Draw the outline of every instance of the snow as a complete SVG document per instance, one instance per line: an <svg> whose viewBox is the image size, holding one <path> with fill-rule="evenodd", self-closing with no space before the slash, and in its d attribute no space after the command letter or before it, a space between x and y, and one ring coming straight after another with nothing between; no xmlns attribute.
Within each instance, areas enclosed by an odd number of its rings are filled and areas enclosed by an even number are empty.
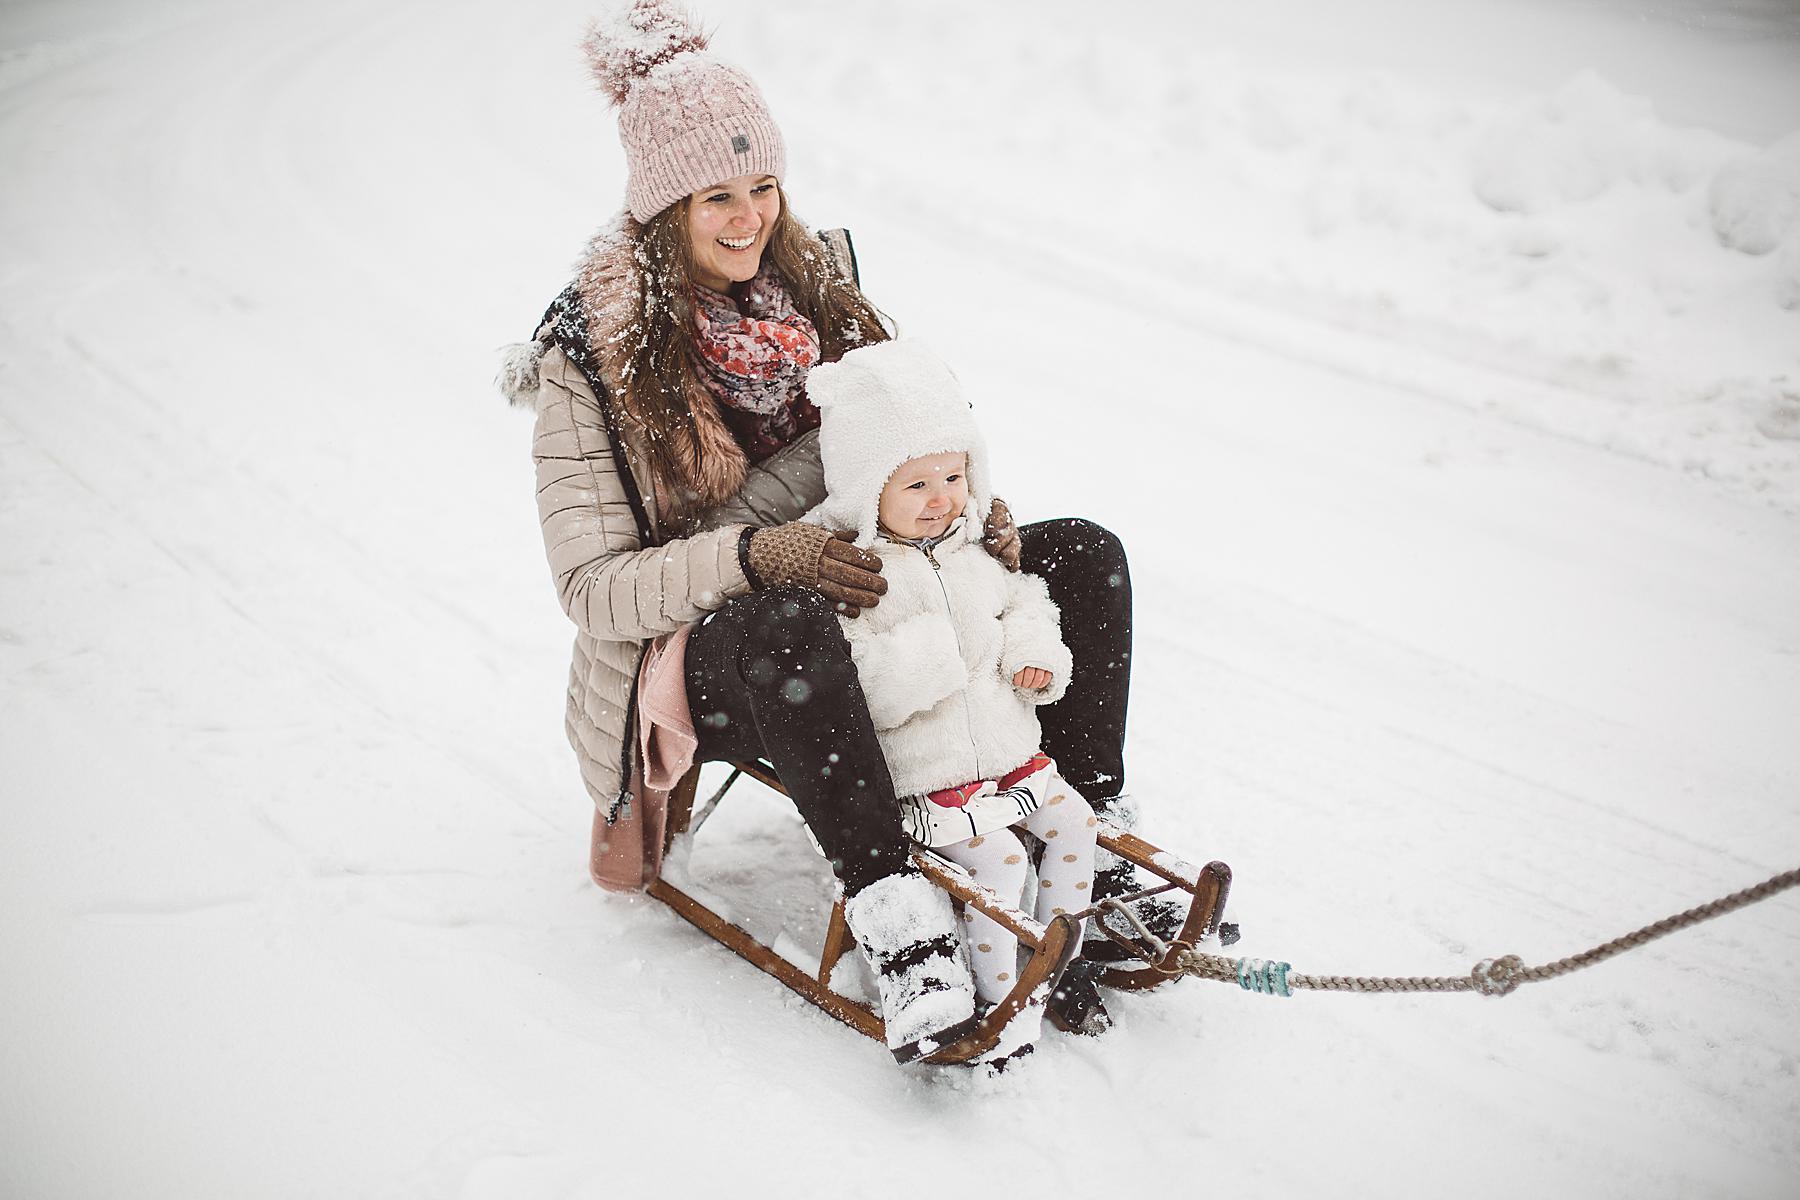
<svg viewBox="0 0 1800 1200"><path fill-rule="evenodd" d="M921 1164L943 1156L976 1188L1155 1187L1163 1169L1341 1195L1408 1194L1779 1197L1800 1187L1800 902L1791 894L1514 996L1253 996L1207 981L1116 1000L1117 1029L1091 1043L1056 1035L998 1080L906 1070L647 900L605 896L584 879L587 809L560 728L569 629L551 598L531 500L528 421L492 393L497 347L521 339L624 190L615 131L578 48L588 9L572 0L395 5L25 0L0 17L0 834L11 851L0 879L0 1194L26 1196L565 1196L799 1191L853 1175L868 1196L916 1195ZM1543 0L1131 6L786 3L720 4L703 9L717 54L752 71L789 138L791 194L812 221L851 226L870 293L980 396L1000 489L1024 520L1079 512L1113 527L1131 550L1138 615L1129 781L1152 841L1190 860L1231 862L1241 950L1311 973L1452 974L1508 952L1540 964L1793 866L1800 825L1800 234L1792 214L1800 33L1791 4ZM749 791L722 804L693 851L695 881L784 947L823 939L820 865L778 800Z"/></svg>
<svg viewBox="0 0 1800 1200"><path fill-rule="evenodd" d="M1742 155L1723 166L1713 178L1708 199L1715 232L1720 244L1753 255L1763 255L1782 249L1800 214L1800 134L1795 134L1759 152Z"/></svg>

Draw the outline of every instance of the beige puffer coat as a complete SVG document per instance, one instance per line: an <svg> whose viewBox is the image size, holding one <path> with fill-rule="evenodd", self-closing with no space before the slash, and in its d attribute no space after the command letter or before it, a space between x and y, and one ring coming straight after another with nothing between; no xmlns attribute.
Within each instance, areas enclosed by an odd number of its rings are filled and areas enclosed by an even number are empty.
<svg viewBox="0 0 1800 1200"><path fill-rule="evenodd" d="M603 410L587 378L558 341L553 323L546 321L533 342L511 349L500 382L512 402L537 409L533 446L542 535L562 607L577 628L564 722L586 788L601 813L613 814L627 787L625 741L633 684L647 640L689 624L752 590L739 564L738 543L744 525L765 526L797 519L824 497L816 432L744 472L742 487L724 504L672 528L666 521L642 452L642 433L624 421L622 404L611 402L627 463L617 463L608 438ZM630 244L604 234L591 247L582 278L616 281L606 290L621 303L583 303L590 346L617 345L618 325L633 318L628 302L637 296ZM630 472L652 528L648 543L642 538L620 466ZM615 365L600 363L601 385L616 397L620 386Z"/></svg>

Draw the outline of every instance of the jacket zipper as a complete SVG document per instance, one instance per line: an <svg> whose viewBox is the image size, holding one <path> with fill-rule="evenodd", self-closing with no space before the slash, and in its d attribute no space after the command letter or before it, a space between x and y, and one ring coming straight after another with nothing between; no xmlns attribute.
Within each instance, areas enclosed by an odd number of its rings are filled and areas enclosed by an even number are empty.
<svg viewBox="0 0 1800 1200"><path fill-rule="evenodd" d="M946 613L957 646L959 663L963 662L960 635L956 627L953 609L941 572L942 568L935 556L931 545L919 545L933 570L935 578L945 601ZM965 717L965 727L975 764L974 779L983 779L986 775L981 771L978 745L974 734L967 689L965 686L962 696L962 705Z"/></svg>

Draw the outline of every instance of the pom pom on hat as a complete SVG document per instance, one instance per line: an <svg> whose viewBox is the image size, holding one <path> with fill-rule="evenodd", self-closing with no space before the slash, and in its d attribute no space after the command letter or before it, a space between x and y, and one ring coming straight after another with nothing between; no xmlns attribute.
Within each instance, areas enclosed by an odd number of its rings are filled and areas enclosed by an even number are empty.
<svg viewBox="0 0 1800 1200"><path fill-rule="evenodd" d="M619 137L628 162L626 206L634 219L645 224L682 197L734 178L757 174L783 178L786 167L784 140L753 80L739 68L715 58L707 49L709 38L684 8L664 0L637 0L592 23L583 45L596 80L618 106Z"/></svg>
<svg viewBox="0 0 1800 1200"><path fill-rule="evenodd" d="M638 80L681 54L706 50L709 38L684 8L657 0L636 0L628 7L591 22L583 47L597 83L612 97L615 104L624 104Z"/></svg>

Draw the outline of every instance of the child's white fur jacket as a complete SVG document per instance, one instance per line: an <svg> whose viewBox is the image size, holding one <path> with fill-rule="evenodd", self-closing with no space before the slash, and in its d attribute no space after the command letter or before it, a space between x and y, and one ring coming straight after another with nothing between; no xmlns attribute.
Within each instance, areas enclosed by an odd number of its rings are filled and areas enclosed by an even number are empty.
<svg viewBox="0 0 1800 1200"><path fill-rule="evenodd" d="M880 553L888 588L877 606L841 620L898 796L910 796L1001 775L1023 764L1040 748L1041 732L1034 706L1059 700L1070 682L1071 656L1060 636L1060 616L1040 578L1007 570L986 552L979 538L992 495L984 443L953 373L916 342L897 340L852 351L838 362L814 367L806 380L809 396L821 411L821 446L828 496L809 519L857 533L856 543ZM910 459L951 450L967 452L970 502L964 516L928 553L910 544L886 540L879 533L875 515L880 491L894 470ZM1028 665L1050 671L1053 682L1040 692L1013 687L1011 677Z"/></svg>
<svg viewBox="0 0 1800 1200"><path fill-rule="evenodd" d="M888 588L877 606L842 622L898 796L909 796L999 776L1027 761L1041 746L1041 731L1033 706L1060 700L1068 684L1072 657L1060 637L1059 613L1040 578L1004 569L976 540L962 537L958 528L930 556L908 544L877 540L872 549L881 555ZM1052 672L1051 686L1036 692L1012 686L1012 675L1028 665Z"/></svg>

